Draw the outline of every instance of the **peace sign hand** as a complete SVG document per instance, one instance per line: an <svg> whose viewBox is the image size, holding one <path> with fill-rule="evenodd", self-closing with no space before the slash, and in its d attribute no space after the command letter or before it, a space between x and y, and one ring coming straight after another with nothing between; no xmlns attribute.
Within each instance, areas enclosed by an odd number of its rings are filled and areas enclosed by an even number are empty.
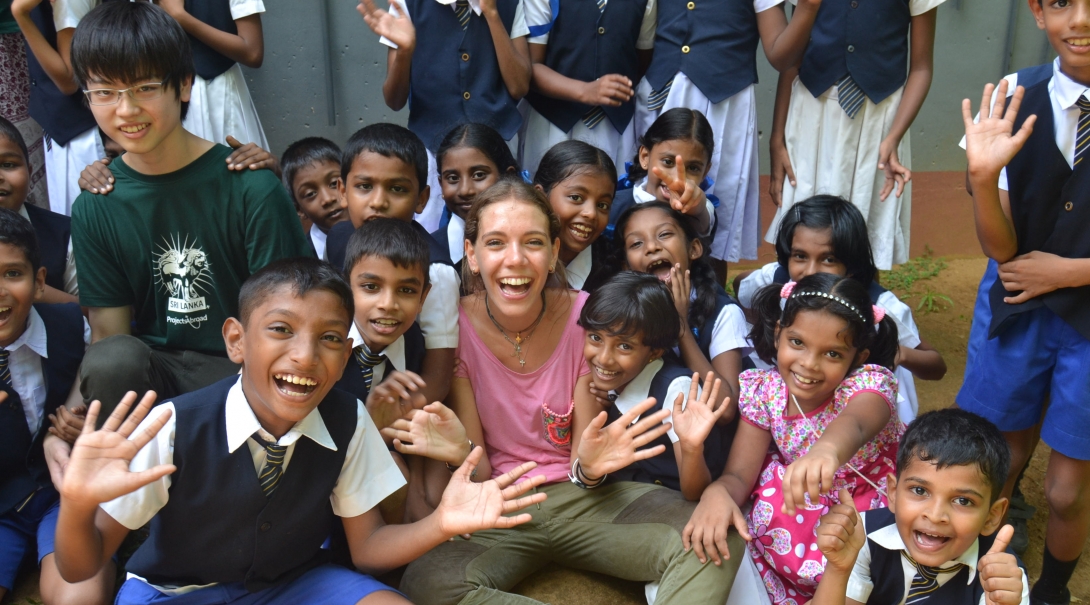
<svg viewBox="0 0 1090 605"><path fill-rule="evenodd" d="M821 551L826 558L828 566L847 573L853 569L858 554L866 540L866 533L852 497L848 490L842 488L839 493L840 503L830 508L829 512L821 517L817 530L817 543Z"/></svg>
<svg viewBox="0 0 1090 605"><path fill-rule="evenodd" d="M985 591L985 605L1016 605L1021 602L1023 587L1023 575L1014 555L1005 552L1013 536L1014 528L1010 525L1005 525L1000 529L992 546L986 554L978 560L978 571L982 587Z"/></svg>
<svg viewBox="0 0 1090 605"><path fill-rule="evenodd" d="M969 99L964 99L962 103L963 120L966 131L966 151L970 174L986 175L989 179L998 177L999 173L1013 158L1022 147L1032 132L1036 119L1035 115L1029 116L1024 122L1018 132L1014 132L1014 125L1025 90L1019 86L1012 96L1007 107L1008 81L1004 80L999 85L995 101L991 104L991 98L995 87L991 83L985 86L980 106L979 121L974 122Z"/></svg>
<svg viewBox="0 0 1090 605"><path fill-rule="evenodd" d="M170 417L170 410L165 410L139 432L132 434L148 413L156 399L156 392L148 391L128 417L126 415L136 398L136 393L130 391L122 399L101 429L94 430L101 405L98 400L91 402L81 435L74 444L61 486L61 493L68 501L90 508L133 492L173 472L175 465L161 465L139 472L131 472L128 467L136 454L153 439Z"/></svg>

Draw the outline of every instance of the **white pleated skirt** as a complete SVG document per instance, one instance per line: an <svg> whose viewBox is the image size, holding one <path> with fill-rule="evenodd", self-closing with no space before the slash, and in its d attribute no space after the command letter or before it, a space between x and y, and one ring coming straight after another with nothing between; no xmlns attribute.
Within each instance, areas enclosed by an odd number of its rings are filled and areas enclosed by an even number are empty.
<svg viewBox="0 0 1090 605"><path fill-rule="evenodd" d="M224 73L209 81L198 76L194 77L189 109L183 125L188 131L209 141L225 145L227 135L232 136L242 143L254 143L271 153L241 68L237 63Z"/></svg>

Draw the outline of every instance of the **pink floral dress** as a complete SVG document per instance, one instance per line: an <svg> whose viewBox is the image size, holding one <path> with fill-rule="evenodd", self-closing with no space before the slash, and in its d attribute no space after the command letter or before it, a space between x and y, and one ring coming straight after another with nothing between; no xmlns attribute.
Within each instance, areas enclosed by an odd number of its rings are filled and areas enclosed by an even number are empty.
<svg viewBox="0 0 1090 605"><path fill-rule="evenodd" d="M891 416L887 425L851 459L850 463L884 492L887 476L895 471L897 445L905 427L896 414L897 382L891 370L875 365L864 365L844 379L828 402L802 419L794 405L790 406L794 414L787 414L789 398L786 386L777 370L749 370L741 374L739 406L744 421L771 433L776 447L771 449L752 495L753 504L748 521L753 540L749 545L750 553L765 584L772 602L777 605L797 605L810 600L824 570L825 560L816 543L816 530L820 517L839 501L837 495L841 488L848 489L860 511L887 506L886 497L846 465L837 472L830 495L822 497L820 502L799 507L793 517L781 513L783 476L786 466L803 456L857 393L870 392L879 394L890 407Z"/></svg>

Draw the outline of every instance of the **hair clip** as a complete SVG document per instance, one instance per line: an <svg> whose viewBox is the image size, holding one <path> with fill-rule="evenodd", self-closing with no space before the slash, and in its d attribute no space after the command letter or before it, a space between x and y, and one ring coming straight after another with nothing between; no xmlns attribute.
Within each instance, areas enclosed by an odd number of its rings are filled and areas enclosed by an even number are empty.
<svg viewBox="0 0 1090 605"><path fill-rule="evenodd" d="M789 281L781 288L780 295L781 299L786 299L791 296L798 282L793 281Z"/></svg>
<svg viewBox="0 0 1090 605"><path fill-rule="evenodd" d="M873 305L872 310L873 308L874 322L877 325L882 321L886 315L886 311L881 307L877 305Z"/></svg>

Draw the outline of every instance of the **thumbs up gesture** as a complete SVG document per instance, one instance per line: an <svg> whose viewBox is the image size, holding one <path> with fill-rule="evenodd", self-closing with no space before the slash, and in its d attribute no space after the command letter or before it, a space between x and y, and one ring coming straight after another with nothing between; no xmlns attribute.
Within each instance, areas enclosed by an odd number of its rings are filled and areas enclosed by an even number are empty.
<svg viewBox="0 0 1090 605"><path fill-rule="evenodd" d="M1014 555L1005 552L1013 536L1014 530L1011 525L1005 525L1000 529L992 546L987 553L978 559L978 573L981 584L985 592L985 605L1017 605L1022 602L1023 584L1023 574Z"/></svg>
<svg viewBox="0 0 1090 605"><path fill-rule="evenodd" d="M839 493L840 504L831 507L830 511L821 517L817 530L817 544L827 560L827 569L831 567L845 573L850 573L855 563L858 554L866 540L866 532L851 495L846 489L841 489Z"/></svg>

